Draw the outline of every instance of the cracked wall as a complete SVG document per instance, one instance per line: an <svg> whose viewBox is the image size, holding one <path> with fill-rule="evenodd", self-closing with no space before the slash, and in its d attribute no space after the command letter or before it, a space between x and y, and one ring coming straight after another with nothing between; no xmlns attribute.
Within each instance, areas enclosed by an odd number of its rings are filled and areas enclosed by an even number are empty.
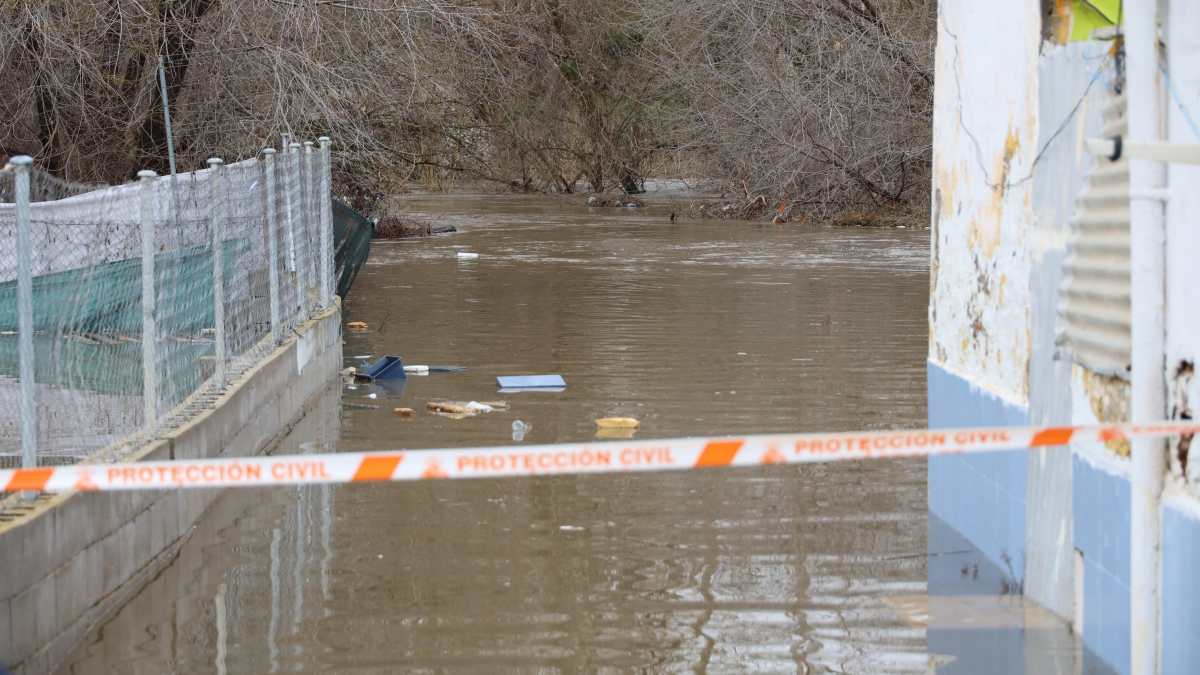
<svg viewBox="0 0 1200 675"><path fill-rule="evenodd" d="M1027 250L1027 224L1031 221L1032 173L1038 130L1038 47L1041 39L1038 2L1028 1L1012 6L1008 3L942 3L939 8L939 37L936 58L937 87L934 101L933 210L929 360L1012 403L1027 406L1029 397L1030 321L1030 260Z"/></svg>

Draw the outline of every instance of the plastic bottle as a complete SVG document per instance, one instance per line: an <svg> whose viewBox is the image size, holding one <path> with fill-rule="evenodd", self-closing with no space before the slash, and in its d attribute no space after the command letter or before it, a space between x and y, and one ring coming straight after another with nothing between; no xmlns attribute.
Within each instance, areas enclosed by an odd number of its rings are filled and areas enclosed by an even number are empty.
<svg viewBox="0 0 1200 675"><path fill-rule="evenodd" d="M526 432L532 427L521 420L515 420L512 424L512 440L518 442L523 441Z"/></svg>

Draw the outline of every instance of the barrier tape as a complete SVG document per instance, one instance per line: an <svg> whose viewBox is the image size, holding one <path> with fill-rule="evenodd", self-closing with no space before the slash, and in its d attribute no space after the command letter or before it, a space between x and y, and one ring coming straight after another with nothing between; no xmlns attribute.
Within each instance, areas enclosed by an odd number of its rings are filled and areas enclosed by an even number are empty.
<svg viewBox="0 0 1200 675"><path fill-rule="evenodd" d="M1167 437L1200 432L1200 423L1173 422L1153 425L1083 426L1071 427L1004 427L901 431L759 435L736 438L690 438L545 445L252 457L86 465L0 470L0 482L6 491L102 491L183 488L211 488L501 477L678 470L884 458L923 457L945 454L1059 446L1075 441L1115 441L1137 437Z"/></svg>

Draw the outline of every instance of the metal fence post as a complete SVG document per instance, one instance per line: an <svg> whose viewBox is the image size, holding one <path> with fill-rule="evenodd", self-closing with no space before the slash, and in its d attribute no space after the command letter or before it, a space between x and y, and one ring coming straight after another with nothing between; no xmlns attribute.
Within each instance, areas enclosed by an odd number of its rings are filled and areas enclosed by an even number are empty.
<svg viewBox="0 0 1200 675"><path fill-rule="evenodd" d="M311 299L311 294L320 282L319 269L316 258L320 249L317 237L319 227L316 217L316 197L314 187L314 143L306 140L303 144L304 149L303 160L302 181L304 212L304 226L306 250L306 278L309 282L307 299ZM315 299L319 305L322 294L317 291ZM314 303L309 303L310 308Z"/></svg>
<svg viewBox="0 0 1200 675"><path fill-rule="evenodd" d="M288 158L288 169L289 177L285 189L288 195L288 228L292 251L292 264L295 277L296 298L299 308L298 321L307 319L307 314L304 243L303 191L301 181L301 144L295 141L289 145Z"/></svg>
<svg viewBox="0 0 1200 675"><path fill-rule="evenodd" d="M21 450L23 467L33 467L37 465L38 443L37 395L34 364L32 296L32 263L30 189L30 176L32 161L30 156L17 156L10 159L15 168L15 192L17 231L17 289L19 368L21 396Z"/></svg>
<svg viewBox="0 0 1200 675"><path fill-rule="evenodd" d="M206 161L210 169L209 179L210 189L209 201L212 267L213 280L212 285L213 314L214 318L215 374L218 382L224 384L226 376L226 340L223 242L226 216L223 186L223 160L219 158L210 158Z"/></svg>
<svg viewBox="0 0 1200 675"><path fill-rule="evenodd" d="M158 400L156 352L157 332L155 314L156 296L155 285L155 194L156 172L143 170L137 173L140 183L140 207L142 258L142 298L143 332L142 336L143 360L144 420L147 434L151 434L156 424Z"/></svg>
<svg viewBox="0 0 1200 675"><path fill-rule="evenodd" d="M332 278L333 256L332 207L331 138L323 136L318 139L320 146L320 171L319 194L321 274L321 302L323 307L331 307L335 291Z"/></svg>
<svg viewBox="0 0 1200 675"><path fill-rule="evenodd" d="M266 189L266 198L265 215L267 224L269 265L269 288L272 342L278 344L281 335L280 314L280 298L278 261L277 220L275 197L276 191L275 148L263 148L263 170Z"/></svg>

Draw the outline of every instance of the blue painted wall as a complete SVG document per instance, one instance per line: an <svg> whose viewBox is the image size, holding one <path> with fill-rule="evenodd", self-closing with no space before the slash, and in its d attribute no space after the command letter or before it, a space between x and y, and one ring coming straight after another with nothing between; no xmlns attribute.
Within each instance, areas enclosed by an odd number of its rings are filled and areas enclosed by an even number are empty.
<svg viewBox="0 0 1200 675"><path fill-rule="evenodd" d="M1095 466L1077 454L1073 459L1072 521L1074 545L1083 555L1083 637L1085 646L1099 659L1118 673L1127 674L1130 669L1130 526L1131 488L1127 475L1118 475Z"/></svg>
<svg viewBox="0 0 1200 675"><path fill-rule="evenodd" d="M1028 476L1028 452L1017 450L929 458L928 464L928 494L929 510L962 535L1000 569L1010 573L1018 585L1023 581L1025 554L1026 491ZM930 428L1025 425L1029 423L1028 410L1008 403L930 361L927 366L928 418Z"/></svg>
<svg viewBox="0 0 1200 675"><path fill-rule="evenodd" d="M1200 521L1194 514L1172 507L1169 502L1163 506L1163 573L1162 606L1163 638L1162 671L1164 675L1180 675L1200 672Z"/></svg>
<svg viewBox="0 0 1200 675"><path fill-rule="evenodd" d="M1029 454L1023 450L930 458L928 462L928 495L931 514L929 593L993 592L1009 579L1020 584L1024 573ZM1131 484L1119 461L1103 468L1074 453L1071 468L1071 521L1073 546L1083 555L1083 613L1084 673L1130 673L1130 536ZM1183 508L1168 501L1163 507L1162 595L1163 599L1162 672L1167 675L1200 673L1200 541L1200 507ZM931 428L1030 424L1027 410L1004 401L930 362L928 366L928 420ZM950 541L960 534L994 567L980 563L978 578L970 554L933 558L955 548ZM955 631L943 631L930 635L931 649L945 653L962 653L952 646L964 638ZM989 634L985 638L1012 649L1022 641L1020 635ZM972 570L969 579L960 573L964 567Z"/></svg>
<svg viewBox="0 0 1200 675"><path fill-rule="evenodd" d="M1084 556L1083 640L1091 655L1085 654L1085 673L1098 662L1123 675L1130 673L1130 527L1131 485L1128 475L1119 466L1106 470L1077 455L1073 459L1073 536L1075 546ZM1162 509L1162 674L1167 675L1200 673L1200 573L1200 520L1195 509L1174 508L1168 500Z"/></svg>

